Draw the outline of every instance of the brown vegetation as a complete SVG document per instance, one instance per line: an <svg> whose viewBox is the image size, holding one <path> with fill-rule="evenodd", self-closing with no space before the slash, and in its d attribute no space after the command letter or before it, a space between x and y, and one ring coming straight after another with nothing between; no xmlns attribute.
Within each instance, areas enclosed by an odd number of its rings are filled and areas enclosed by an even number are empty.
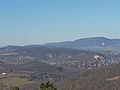
<svg viewBox="0 0 120 90"><path fill-rule="evenodd" d="M58 84L59 90L120 90L120 78L119 80L120 76L119 78L120 74L120 64L114 64L116 65L112 65L99 68L90 70L87 71L75 76L63 81Z"/></svg>

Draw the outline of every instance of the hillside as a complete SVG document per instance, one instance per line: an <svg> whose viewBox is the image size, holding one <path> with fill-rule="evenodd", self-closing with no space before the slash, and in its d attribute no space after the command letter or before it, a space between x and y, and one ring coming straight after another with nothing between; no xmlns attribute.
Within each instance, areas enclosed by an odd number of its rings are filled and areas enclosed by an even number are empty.
<svg viewBox="0 0 120 90"><path fill-rule="evenodd" d="M2 62L6 62L11 64L14 63L23 63L35 61L39 61L45 63L55 66L69 67L81 69L86 69L96 67L98 67L111 64L120 62L120 52L118 51L95 51L81 50L77 50L62 48L18 48L16 49L0 49L0 59Z"/></svg>
<svg viewBox="0 0 120 90"><path fill-rule="evenodd" d="M47 74L48 75L56 80L56 79L59 80L59 79L68 77L79 73L84 71L85 70L103 66L112 64L120 62L120 52L110 51L96 51L81 50L77 50L62 48L32 48L27 48L23 47L25 48L7 49L0 49L0 62L1 60L0 67L0 72L8 72L8 74L11 70L19 72L23 71L26 72L30 72L33 74L28 74L27 77L27 78L31 78L31 75L33 76L34 73L34 78L31 79L37 79L39 80L40 78L44 79L43 76L44 74L48 80Z"/></svg>
<svg viewBox="0 0 120 90"><path fill-rule="evenodd" d="M78 75L72 77L63 81L59 84L59 90L120 90L120 63L118 64L116 64L103 67L94 69L88 70Z"/></svg>

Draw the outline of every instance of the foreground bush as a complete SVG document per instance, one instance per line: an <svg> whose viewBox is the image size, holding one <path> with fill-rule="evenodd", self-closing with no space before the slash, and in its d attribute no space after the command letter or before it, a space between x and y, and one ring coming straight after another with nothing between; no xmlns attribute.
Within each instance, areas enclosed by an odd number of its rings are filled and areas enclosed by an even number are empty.
<svg viewBox="0 0 120 90"><path fill-rule="evenodd" d="M48 81L44 83L41 83L40 88L40 89L45 90L56 90L58 89L54 87L53 84L52 84Z"/></svg>
<svg viewBox="0 0 120 90"><path fill-rule="evenodd" d="M10 90L19 90L19 88L17 87L14 87L10 88Z"/></svg>

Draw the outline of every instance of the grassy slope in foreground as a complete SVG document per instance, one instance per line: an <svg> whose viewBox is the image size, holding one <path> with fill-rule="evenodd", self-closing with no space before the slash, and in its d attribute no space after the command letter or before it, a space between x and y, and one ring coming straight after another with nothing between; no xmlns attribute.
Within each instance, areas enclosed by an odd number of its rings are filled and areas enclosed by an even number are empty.
<svg viewBox="0 0 120 90"><path fill-rule="evenodd" d="M120 77L120 64L115 64L113 65L107 66L99 68L89 70L78 75L72 77L58 84L59 90L120 90L120 78L117 77Z"/></svg>

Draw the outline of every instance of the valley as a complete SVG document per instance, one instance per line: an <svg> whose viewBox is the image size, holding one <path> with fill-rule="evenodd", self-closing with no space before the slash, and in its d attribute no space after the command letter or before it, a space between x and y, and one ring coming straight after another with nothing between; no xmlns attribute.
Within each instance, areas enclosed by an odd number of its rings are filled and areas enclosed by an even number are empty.
<svg viewBox="0 0 120 90"><path fill-rule="evenodd" d="M115 51L97 50L78 50L62 48L52 48L34 47L30 48L20 47L22 48L6 49L0 49L0 72L2 76L0 78L2 80L6 79L5 80L9 81L9 78L11 81L7 83L2 81L1 80L2 83L0 84L4 84L8 87L7 88L11 86L18 86L22 88L22 90L27 89L23 88L24 86L28 88L27 86L28 86L32 83L34 83L35 86L42 82L47 81L51 81L49 82L56 83L65 80L77 74L86 72L90 70L92 70L96 68L99 68L107 66L114 64L118 64L120 61L120 53L119 51ZM68 89L69 90L79 90L77 89ZM15 84L14 85L14 81L19 82ZM22 83L22 81L27 83L20 84ZM66 89L64 89L64 90L68 90ZM109 76L108 79L109 81Z"/></svg>

